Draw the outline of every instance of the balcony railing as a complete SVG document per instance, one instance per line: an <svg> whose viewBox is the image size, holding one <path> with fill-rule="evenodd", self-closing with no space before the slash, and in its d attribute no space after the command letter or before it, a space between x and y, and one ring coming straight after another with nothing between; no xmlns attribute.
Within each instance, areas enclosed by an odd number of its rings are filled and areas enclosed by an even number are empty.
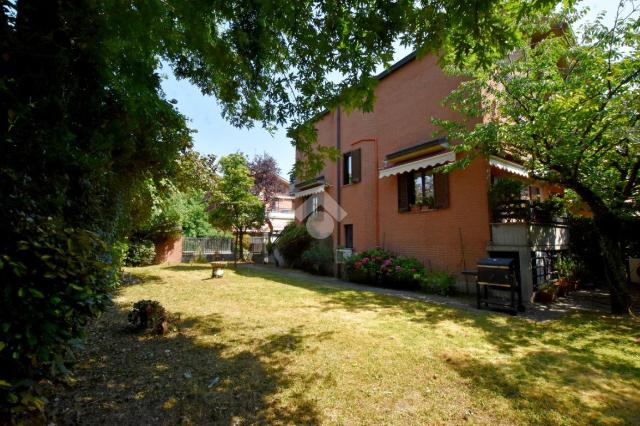
<svg viewBox="0 0 640 426"><path fill-rule="evenodd" d="M491 245L497 249L501 246L524 247L529 247L533 250L563 250L568 248L569 238L569 231L567 226L562 224L547 224L516 222L510 223L491 223Z"/></svg>
<svg viewBox="0 0 640 426"><path fill-rule="evenodd" d="M504 203L493 210L492 217L494 223L525 223L548 224L562 224L566 223L566 218L560 213L544 202L531 202L528 200L516 200L512 202Z"/></svg>

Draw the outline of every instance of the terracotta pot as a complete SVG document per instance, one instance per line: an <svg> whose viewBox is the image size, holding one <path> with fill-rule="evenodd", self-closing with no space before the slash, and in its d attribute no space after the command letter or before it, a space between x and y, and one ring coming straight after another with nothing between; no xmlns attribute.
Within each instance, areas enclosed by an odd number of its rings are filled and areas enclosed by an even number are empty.
<svg viewBox="0 0 640 426"><path fill-rule="evenodd" d="M555 293L542 292L538 291L534 293L533 301L537 303L549 304L554 302L556 297Z"/></svg>

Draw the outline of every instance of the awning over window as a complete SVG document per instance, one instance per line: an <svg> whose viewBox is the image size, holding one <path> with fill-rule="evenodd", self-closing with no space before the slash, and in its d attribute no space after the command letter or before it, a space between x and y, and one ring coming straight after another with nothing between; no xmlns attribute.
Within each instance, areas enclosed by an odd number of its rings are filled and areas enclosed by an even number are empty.
<svg viewBox="0 0 640 426"><path fill-rule="evenodd" d="M440 154L431 156L407 163L383 169L379 171L379 178L381 178L425 168L433 167L455 161L456 156L454 152L447 152Z"/></svg>
<svg viewBox="0 0 640 426"><path fill-rule="evenodd" d="M489 160L491 166L507 172L525 177L529 177L529 173L527 169L523 166L517 163L506 160L495 156L491 156Z"/></svg>
<svg viewBox="0 0 640 426"><path fill-rule="evenodd" d="M323 184L318 186L317 186L307 189L300 191L294 193L294 198L298 198L303 197L314 194L324 192L325 190L325 185Z"/></svg>

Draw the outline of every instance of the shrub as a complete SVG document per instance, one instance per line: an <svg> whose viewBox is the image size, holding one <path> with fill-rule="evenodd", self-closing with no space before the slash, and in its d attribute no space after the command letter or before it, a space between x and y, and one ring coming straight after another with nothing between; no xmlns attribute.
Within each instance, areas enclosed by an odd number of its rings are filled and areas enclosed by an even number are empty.
<svg viewBox="0 0 640 426"><path fill-rule="evenodd" d="M321 243L316 243L302 254L302 265L303 269L314 274L325 275L331 275L333 271L333 264L334 258L332 249L329 245Z"/></svg>
<svg viewBox="0 0 640 426"><path fill-rule="evenodd" d="M488 193L488 199L490 207L493 210L502 206L502 205L511 203L520 199L521 197L521 192L524 187L524 183L518 180L509 178L502 178L493 184Z"/></svg>
<svg viewBox="0 0 640 426"><path fill-rule="evenodd" d="M98 315L109 303L108 291L112 288L113 271L105 261L109 254L108 248L96 234L85 230L61 227L48 222L23 230L22 239L0 256L0 281L4 290L0 293L0 407L0 417L10 411L15 414L23 410L42 409L45 401L33 391L32 386L42 379L62 376L67 373L65 362L67 354L79 345L87 319Z"/></svg>
<svg viewBox="0 0 640 426"><path fill-rule="evenodd" d="M125 240L117 241L112 244L110 252L114 286L120 285L122 267L124 266L129 248L129 243Z"/></svg>
<svg viewBox="0 0 640 426"><path fill-rule="evenodd" d="M346 272L349 280L358 283L398 288L418 289L421 277L425 273L425 268L421 262L414 258L399 257L388 251L378 248L369 250L355 254L348 259L345 265Z"/></svg>
<svg viewBox="0 0 640 426"><path fill-rule="evenodd" d="M455 293L455 277L451 274L447 272L431 270L424 275L419 283L424 292L446 296Z"/></svg>
<svg viewBox="0 0 640 426"><path fill-rule="evenodd" d="M378 285L382 284L382 275L383 267L387 267L391 265L396 258L396 256L389 252L380 248L375 248L352 255L345 263L345 270L350 281L363 284Z"/></svg>
<svg viewBox="0 0 640 426"><path fill-rule="evenodd" d="M302 261L301 257L303 252L309 249L314 239L309 234L305 226L297 223L292 222L285 227L278 238L274 243L275 247L279 250L287 263L292 267L300 267Z"/></svg>
<svg viewBox="0 0 640 426"><path fill-rule="evenodd" d="M175 320L158 301L148 300L140 300L133 305L133 309L128 315L128 319L131 328L135 331L139 331L150 330L154 333L163 335L169 332L172 324Z"/></svg>
<svg viewBox="0 0 640 426"><path fill-rule="evenodd" d="M554 218L564 216L567 211L565 203L562 197L552 194L546 201L535 201L532 205L534 220L543 223L549 223L553 222Z"/></svg>
<svg viewBox="0 0 640 426"><path fill-rule="evenodd" d="M566 279L570 281L574 281L578 280L582 270L583 269L578 260L573 256L566 254L562 254L558 256L555 262L560 278Z"/></svg>
<svg viewBox="0 0 640 426"><path fill-rule="evenodd" d="M153 265L155 258L155 246L153 242L148 240L143 240L130 243L125 263L128 266L144 266Z"/></svg>
<svg viewBox="0 0 640 426"><path fill-rule="evenodd" d="M425 268L421 262L414 258L396 257L398 258L393 259L390 265L383 264L381 271L381 276L383 285L391 287L395 287L413 289L419 289L420 285L421 279L425 272Z"/></svg>

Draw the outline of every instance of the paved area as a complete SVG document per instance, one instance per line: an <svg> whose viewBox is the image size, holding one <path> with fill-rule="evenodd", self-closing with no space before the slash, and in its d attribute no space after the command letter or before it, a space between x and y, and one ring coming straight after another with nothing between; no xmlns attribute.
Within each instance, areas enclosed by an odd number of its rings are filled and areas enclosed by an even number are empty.
<svg viewBox="0 0 640 426"><path fill-rule="evenodd" d="M383 288L352 283L332 277L317 276L298 270L277 267L273 265L245 264L239 267L272 274L276 274L285 277L302 280L309 283L358 291L367 291L407 299L417 300L467 310L477 311L474 296L465 295L452 297L426 294L416 292ZM605 313L609 311L609 294L600 290L580 290L571 293L567 296L550 305L526 303L526 312L517 315L535 321L543 321L555 319L574 311L586 310L599 311Z"/></svg>

